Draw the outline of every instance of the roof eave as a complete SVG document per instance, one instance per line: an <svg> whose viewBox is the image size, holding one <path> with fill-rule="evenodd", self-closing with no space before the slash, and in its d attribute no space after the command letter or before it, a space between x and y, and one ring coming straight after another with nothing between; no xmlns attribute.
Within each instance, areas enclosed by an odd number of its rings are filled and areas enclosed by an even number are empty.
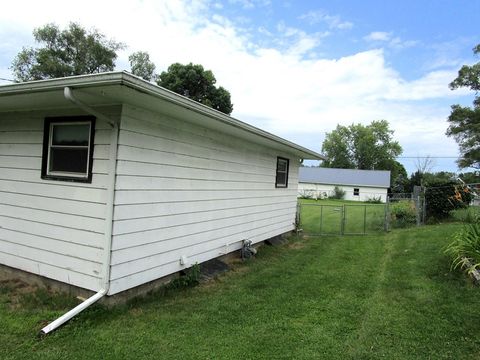
<svg viewBox="0 0 480 360"><path fill-rule="evenodd" d="M34 92L41 92L62 89L67 86L77 89L89 87L112 85L122 85L147 94L170 102L212 118L216 120L240 129L249 133L283 145L293 150L304 159L319 160L324 160L325 156L301 146L275 135L248 124L207 106L146 81L129 73L123 71L121 72L111 72L45 80L7 85L0 87L0 96L9 96Z"/></svg>

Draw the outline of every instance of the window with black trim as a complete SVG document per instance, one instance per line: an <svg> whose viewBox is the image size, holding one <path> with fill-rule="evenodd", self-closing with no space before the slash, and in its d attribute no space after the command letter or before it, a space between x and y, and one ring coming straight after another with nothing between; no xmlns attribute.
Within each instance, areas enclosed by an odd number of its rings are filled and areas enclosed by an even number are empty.
<svg viewBox="0 0 480 360"><path fill-rule="evenodd" d="M44 125L44 135L42 165L42 178L84 182L91 182L92 174L93 152L95 125L95 118L91 116L82 116L79 117L46 118Z"/></svg>
<svg viewBox="0 0 480 360"><path fill-rule="evenodd" d="M354 188L353 191L353 195L355 196L359 196L359 188Z"/></svg>
<svg viewBox="0 0 480 360"><path fill-rule="evenodd" d="M284 158L280 157L277 157L276 176L276 181L275 186L278 188L287 188L288 186L288 179L289 163L289 159Z"/></svg>

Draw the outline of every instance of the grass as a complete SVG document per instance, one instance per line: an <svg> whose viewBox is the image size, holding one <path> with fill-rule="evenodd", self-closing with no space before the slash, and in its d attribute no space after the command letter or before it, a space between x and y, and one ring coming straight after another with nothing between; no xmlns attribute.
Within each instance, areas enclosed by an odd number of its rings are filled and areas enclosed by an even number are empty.
<svg viewBox="0 0 480 360"><path fill-rule="evenodd" d="M89 358L116 359L120 358L207 359L467 359L480 358L479 313L479 290L461 272L449 272L449 259L444 256L442 249L461 225L447 224L399 230L374 236L316 237L293 241L281 247L263 247L255 260L237 264L233 270L218 279L193 288L169 291L166 295L154 295L131 304L107 310L97 304L57 331L43 339L36 338L36 333L47 320L52 320L72 306L71 301L66 297L41 294L22 294L17 284L3 283L0 288L0 359L84 359Z"/></svg>

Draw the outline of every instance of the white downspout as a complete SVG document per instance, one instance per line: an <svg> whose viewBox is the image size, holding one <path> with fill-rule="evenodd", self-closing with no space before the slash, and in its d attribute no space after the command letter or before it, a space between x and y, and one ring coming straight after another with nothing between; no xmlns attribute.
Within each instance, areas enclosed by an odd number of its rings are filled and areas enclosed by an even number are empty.
<svg viewBox="0 0 480 360"><path fill-rule="evenodd" d="M107 194L105 226L105 237L103 263L103 273L102 286L101 290L45 327L41 329L41 334L45 335L54 330L91 305L107 294L110 286L110 273L111 253L112 241L113 219L114 202L116 171L116 164L118 144L118 138L119 130L118 121L114 121L83 103L74 97L72 90L68 87L64 87L64 94L65 98L71 101L84 111L108 122L113 128L111 133L109 157L109 167L107 186Z"/></svg>

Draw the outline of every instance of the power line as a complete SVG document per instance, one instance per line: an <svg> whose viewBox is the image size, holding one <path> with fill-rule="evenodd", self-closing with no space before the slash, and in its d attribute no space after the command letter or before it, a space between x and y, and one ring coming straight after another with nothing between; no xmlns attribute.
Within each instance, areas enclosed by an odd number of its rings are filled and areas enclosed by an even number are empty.
<svg viewBox="0 0 480 360"><path fill-rule="evenodd" d="M0 80L9 81L10 82L14 82L14 80L3 78L0 77Z"/></svg>
<svg viewBox="0 0 480 360"><path fill-rule="evenodd" d="M433 159L457 159L460 157L456 156L399 156L395 158L402 159L422 159L426 158Z"/></svg>

